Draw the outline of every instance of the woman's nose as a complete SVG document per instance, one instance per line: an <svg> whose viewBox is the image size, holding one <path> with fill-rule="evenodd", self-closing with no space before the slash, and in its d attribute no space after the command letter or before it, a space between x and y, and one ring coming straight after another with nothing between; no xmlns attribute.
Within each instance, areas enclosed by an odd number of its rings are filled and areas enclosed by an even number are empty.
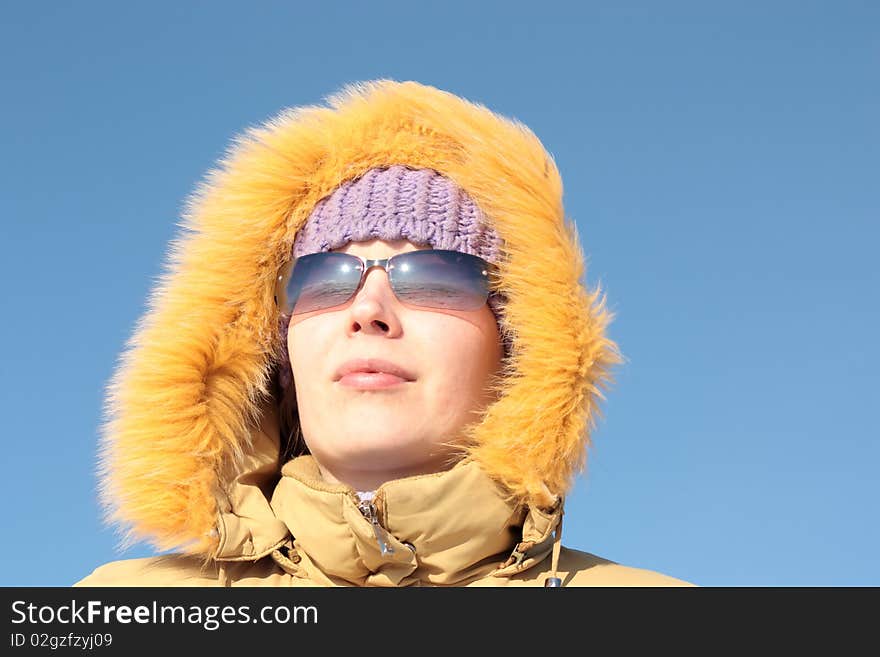
<svg viewBox="0 0 880 657"><path fill-rule="evenodd" d="M366 274L362 284L349 308L350 324L350 332L369 332L395 334L400 333L400 322L397 312L399 303L395 296L387 272L382 268L377 266L371 268Z"/></svg>

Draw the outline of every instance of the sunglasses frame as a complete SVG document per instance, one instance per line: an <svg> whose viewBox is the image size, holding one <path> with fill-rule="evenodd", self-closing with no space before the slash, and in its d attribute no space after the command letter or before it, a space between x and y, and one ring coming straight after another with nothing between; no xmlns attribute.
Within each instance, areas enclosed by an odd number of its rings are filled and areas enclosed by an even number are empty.
<svg viewBox="0 0 880 657"><path fill-rule="evenodd" d="M355 254L330 251L318 253L327 254L333 253L356 258L361 261L363 268L358 284L352 294L345 302L310 312L319 312L348 303L357 295L364 283L368 274L372 268L377 267L384 269L389 278L389 284L395 296L400 303L407 304L411 303L399 298L390 278L390 272L394 268L392 262L395 258L416 253L433 252L445 252L464 255L475 258L482 262L484 266L483 274L487 280L487 297L493 293L492 278L499 270L498 266L478 256L458 251L445 249L420 249L413 251L409 251L395 254L387 258L371 259ZM279 301L281 291L286 287L295 264L297 260L312 254L306 254L290 261L284 268L277 278L274 298L276 306L280 306ZM282 308L283 313L292 314L293 308ZM432 307L409 304L419 308L432 309Z"/></svg>

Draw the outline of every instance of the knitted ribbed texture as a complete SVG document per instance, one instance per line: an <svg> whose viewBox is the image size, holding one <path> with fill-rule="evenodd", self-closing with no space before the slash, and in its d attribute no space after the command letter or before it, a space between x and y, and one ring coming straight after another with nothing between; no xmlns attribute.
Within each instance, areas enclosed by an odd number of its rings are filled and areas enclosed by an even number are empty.
<svg viewBox="0 0 880 657"><path fill-rule="evenodd" d="M346 181L316 205L303 228L298 232L293 245L293 257L340 248L349 242L360 242L375 239L393 240L406 239L419 245L429 245L437 249L455 250L481 257L496 264L500 254L501 241L470 196L449 179L430 169L412 169L402 165L394 165L389 167L372 169L356 180Z"/></svg>

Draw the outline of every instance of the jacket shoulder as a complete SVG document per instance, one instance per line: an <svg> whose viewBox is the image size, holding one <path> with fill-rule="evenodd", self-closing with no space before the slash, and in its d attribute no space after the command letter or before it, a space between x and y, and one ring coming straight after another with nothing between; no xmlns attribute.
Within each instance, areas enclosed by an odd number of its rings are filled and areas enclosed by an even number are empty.
<svg viewBox="0 0 880 657"><path fill-rule="evenodd" d="M292 585L292 578L275 564L271 558L265 557L256 561L226 562L222 574L216 561L206 563L200 558L183 554L170 554L144 558L113 561L96 568L92 573L73 585L77 587L203 587L232 585L237 586L267 586Z"/></svg>
<svg viewBox="0 0 880 657"><path fill-rule="evenodd" d="M590 553L563 547L560 556L558 575L562 580L564 586L580 586L651 587L696 586L692 583L650 570L622 565Z"/></svg>
<svg viewBox="0 0 880 657"><path fill-rule="evenodd" d="M217 568L213 563L203 566L203 561L195 557L178 554L113 561L100 566L89 575L78 581L73 586L80 587L205 586L215 586L219 584Z"/></svg>

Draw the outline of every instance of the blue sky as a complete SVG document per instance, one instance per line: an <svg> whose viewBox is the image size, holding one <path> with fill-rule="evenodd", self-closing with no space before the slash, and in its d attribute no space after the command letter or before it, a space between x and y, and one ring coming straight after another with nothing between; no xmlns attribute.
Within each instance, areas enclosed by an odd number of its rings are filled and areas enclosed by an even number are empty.
<svg viewBox="0 0 880 657"><path fill-rule="evenodd" d="M95 461L104 387L160 273L186 197L236 134L290 106L318 103L345 83L382 77L419 80L463 96L528 124L552 153L564 178L566 212L577 222L588 262L588 283L601 285L616 316L610 332L627 358L607 399L588 465L567 503L565 544L629 565L653 569L703 585L880 585L878 378L878 245L880 241L880 84L880 5L869 2L314 3L18 3L6 7L0 29L3 242L2 405L7 467L0 492L7 505L6 538L0 546L0 585L69 585L107 560L151 554L145 544L119 554L113 530L102 526L96 498Z"/></svg>

